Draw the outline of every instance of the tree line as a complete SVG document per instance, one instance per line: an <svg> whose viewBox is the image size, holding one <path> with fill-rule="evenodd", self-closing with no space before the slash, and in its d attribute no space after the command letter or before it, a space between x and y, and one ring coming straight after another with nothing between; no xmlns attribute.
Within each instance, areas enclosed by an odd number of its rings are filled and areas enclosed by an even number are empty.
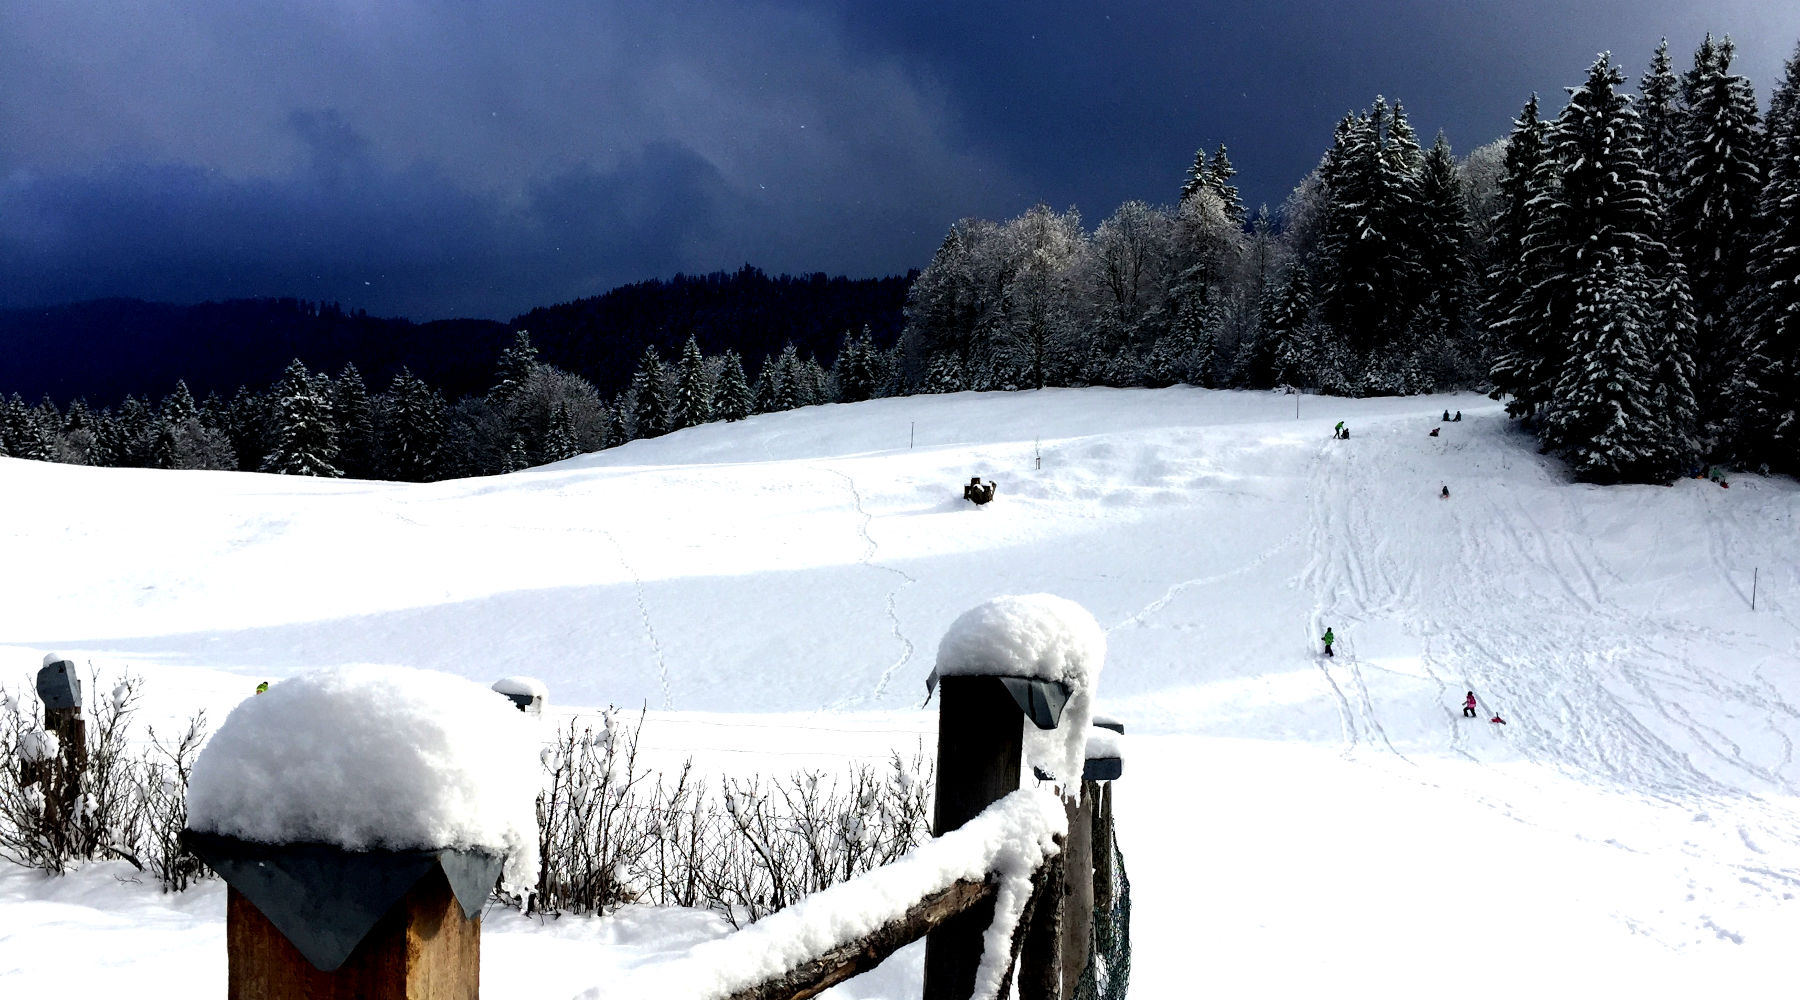
<svg viewBox="0 0 1800 1000"><path fill-rule="evenodd" d="M1486 388L1582 480L1665 482L1707 461L1800 472L1800 53L1790 60L1763 119L1750 81L1732 71L1733 45L1707 36L1686 73L1675 74L1665 41L1656 51L1634 97L1623 92L1624 72L1603 54L1554 119L1543 118L1535 94L1525 105L1510 136L1457 160L1443 134L1422 145L1402 105L1381 99L1339 121L1330 147L1277 213L1245 211L1225 147L1197 154L1173 207L1129 201L1088 233L1077 214L1040 205L1005 223L969 218L956 223L910 291L900 353L905 379L926 391L1081 385L1301 388L1352 396Z"/></svg>
<svg viewBox="0 0 1800 1000"><path fill-rule="evenodd" d="M27 459L109 467L230 470L420 482L509 472L704 423L828 402L864 400L884 393L894 384L895 352L877 347L871 329L845 334L831 368L789 344L764 360L753 381L736 351L706 357L691 336L677 357L666 363L654 345L646 348L628 388L607 398L587 379L544 362L528 331L518 331L498 360L491 389L453 401L403 366L383 392L371 392L354 362L335 375L311 371L297 358L266 392L240 387L228 401L215 392L197 401L183 380L158 404L129 394L117 408L92 409L79 398L63 410L47 397L31 407L16 392L0 406L0 454Z"/></svg>

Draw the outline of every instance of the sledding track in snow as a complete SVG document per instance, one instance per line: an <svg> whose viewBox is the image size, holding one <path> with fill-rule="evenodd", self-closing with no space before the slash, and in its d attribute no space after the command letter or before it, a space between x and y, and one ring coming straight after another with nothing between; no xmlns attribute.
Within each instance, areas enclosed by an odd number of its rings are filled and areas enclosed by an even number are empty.
<svg viewBox="0 0 1800 1000"><path fill-rule="evenodd" d="M1365 423L1350 441L1327 441L1308 480L1310 559L1294 582L1311 596L1310 649L1326 623L1340 635L1336 660L1313 656L1343 719L1345 753L1394 749L1382 719L1437 717L1440 740L1415 728L1404 745L1483 761L1530 760L1586 781L1689 807L1719 796L1751 796L1763 824L1788 843L1800 838L1794 744L1799 732L1792 637L1800 631L1777 604L1748 622L1749 589L1738 584L1750 555L1731 548L1762 536L1782 511L1758 510L1747 490L1712 496L1710 484L1676 484L1695 496L1679 499L1660 487L1599 488L1553 482L1554 464L1527 452L1531 444L1498 414L1477 414L1429 439L1430 418ZM1671 501L1703 508L1689 523L1701 536L1676 540L1646 579L1637 553L1615 541L1626 518ZM1385 699L1370 686L1370 659L1415 667L1431 686ZM1481 698L1482 719L1462 719L1456 707L1465 686ZM1689 609L1696 600L1726 604L1726 620ZM1785 537L1774 544L1773 563L1797 555ZM1428 693L1441 703L1422 711L1405 703ZM1379 653L1359 638L1372 630L1383 637ZM1507 718L1504 729L1484 721L1495 712ZM1451 484L1450 500L1436 498L1441 481ZM1794 872L1777 872L1772 881L1783 884Z"/></svg>

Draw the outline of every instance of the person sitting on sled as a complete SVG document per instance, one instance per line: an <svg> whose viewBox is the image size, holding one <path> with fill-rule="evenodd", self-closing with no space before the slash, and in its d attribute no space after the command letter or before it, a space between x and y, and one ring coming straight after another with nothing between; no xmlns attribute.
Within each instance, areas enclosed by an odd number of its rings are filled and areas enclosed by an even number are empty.
<svg viewBox="0 0 1800 1000"><path fill-rule="evenodd" d="M1472 690L1467 692L1463 707L1463 716L1472 718L1477 717L1476 709L1477 705L1477 700Z"/></svg>
<svg viewBox="0 0 1800 1000"><path fill-rule="evenodd" d="M1491 718L1490 722L1494 724L1505 725L1506 723L1502 717L1497 714Z"/></svg>

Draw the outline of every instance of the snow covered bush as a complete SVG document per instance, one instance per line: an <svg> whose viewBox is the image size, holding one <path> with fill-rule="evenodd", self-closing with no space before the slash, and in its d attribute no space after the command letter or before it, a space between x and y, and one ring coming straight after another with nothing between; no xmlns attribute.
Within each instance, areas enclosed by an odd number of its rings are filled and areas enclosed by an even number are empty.
<svg viewBox="0 0 1800 1000"><path fill-rule="evenodd" d="M115 684L107 697L98 698L86 720L86 767L72 767L57 735L43 728L43 710L33 687L26 685L22 696L0 688L0 859L55 873L68 871L84 860L122 858L139 866L135 851L143 825L144 805L136 784L137 765L128 737L129 724L137 706L139 681L128 674ZM90 670L88 690L103 691L98 673Z"/></svg>

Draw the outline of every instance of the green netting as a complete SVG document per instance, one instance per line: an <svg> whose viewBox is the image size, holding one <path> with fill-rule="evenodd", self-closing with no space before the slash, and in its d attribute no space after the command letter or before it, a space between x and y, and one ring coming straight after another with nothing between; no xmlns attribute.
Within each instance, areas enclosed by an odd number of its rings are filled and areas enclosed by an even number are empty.
<svg viewBox="0 0 1800 1000"><path fill-rule="evenodd" d="M1095 844L1109 843L1111 847L1114 890L1110 906L1103 898L1098 885L1088 962L1072 994L1072 1000L1124 1000L1128 989L1131 954L1129 932L1131 903L1130 886L1121 852L1109 818L1103 819L1096 810L1095 828Z"/></svg>

